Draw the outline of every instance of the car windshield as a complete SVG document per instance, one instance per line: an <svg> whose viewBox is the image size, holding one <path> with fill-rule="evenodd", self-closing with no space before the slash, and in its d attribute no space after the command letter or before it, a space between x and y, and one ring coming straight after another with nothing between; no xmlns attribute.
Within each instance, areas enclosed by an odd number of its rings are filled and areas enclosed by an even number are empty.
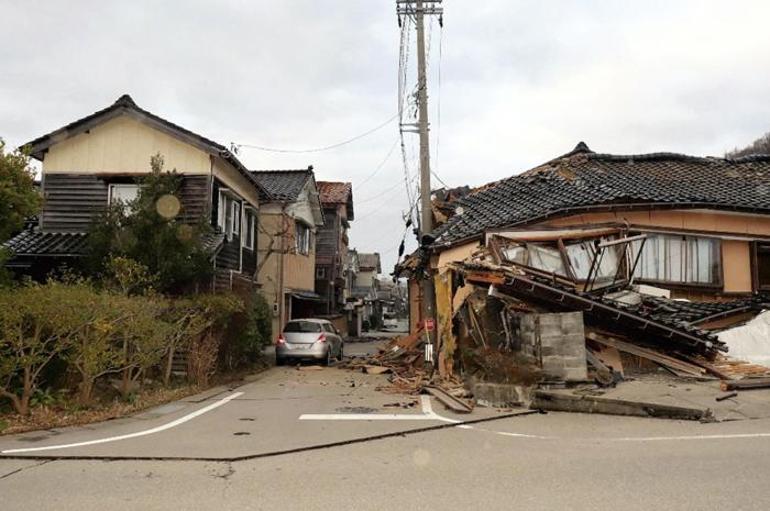
<svg viewBox="0 0 770 511"><path fill-rule="evenodd" d="M312 333L321 332L321 324L313 322L307 321L291 321L284 327L284 332L291 332Z"/></svg>

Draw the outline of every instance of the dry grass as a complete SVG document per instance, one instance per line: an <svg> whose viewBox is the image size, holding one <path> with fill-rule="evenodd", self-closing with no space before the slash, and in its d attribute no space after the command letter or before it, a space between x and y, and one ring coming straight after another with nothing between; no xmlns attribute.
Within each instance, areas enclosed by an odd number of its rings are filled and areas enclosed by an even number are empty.
<svg viewBox="0 0 770 511"><path fill-rule="evenodd" d="M219 375L212 378L210 386L204 387L193 385L165 388L145 389L136 394L132 401L128 402L117 397L99 402L88 408L79 408L73 402L54 406L40 406L32 408L28 416L22 416L14 413L0 414L0 436L62 427L83 425L128 416L143 410L188 397L212 387L242 381L246 375L265 370L269 365L261 364L251 369L225 375Z"/></svg>
<svg viewBox="0 0 770 511"><path fill-rule="evenodd" d="M101 403L88 408L80 409L76 407L60 406L41 406L32 408L28 417L15 414L0 415L0 423L5 423L5 428L0 431L0 435L16 434L30 431L81 425L108 420L128 415L162 404L189 396L201 391L198 387L190 386L184 387L157 389L145 391L138 394L135 401L131 403L117 399L107 403Z"/></svg>

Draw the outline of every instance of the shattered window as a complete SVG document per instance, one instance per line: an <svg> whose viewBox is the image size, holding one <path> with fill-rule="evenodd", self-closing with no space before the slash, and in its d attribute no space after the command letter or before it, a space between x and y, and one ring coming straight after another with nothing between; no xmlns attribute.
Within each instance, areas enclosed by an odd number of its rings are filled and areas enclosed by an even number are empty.
<svg viewBox="0 0 770 511"><path fill-rule="evenodd" d="M520 246L513 246L505 248L503 252L505 259L511 262L522 264L527 264L527 248L524 246L518 245Z"/></svg>
<svg viewBox="0 0 770 511"><path fill-rule="evenodd" d="M639 279L673 283L690 284L718 284L720 280L720 243L717 239L689 236L654 234L649 234L644 245L634 276ZM634 256L638 253L641 242L635 242L632 247Z"/></svg>
<svg viewBox="0 0 770 511"><path fill-rule="evenodd" d="M551 273L562 275L567 275L563 260L557 247L551 247L540 245L528 244L529 260L529 266Z"/></svg>
<svg viewBox="0 0 770 511"><path fill-rule="evenodd" d="M594 249L591 242L583 242L577 244L567 245L566 248L567 254L575 277L579 280L585 280L588 276L594 255Z"/></svg>
<svg viewBox="0 0 770 511"><path fill-rule="evenodd" d="M622 273L618 275L623 259L624 244L608 246L598 251L595 240L588 240L565 246L572 270L577 280L584 281L588 279L595 257L598 265L593 269L594 273L591 277L594 287L599 287L603 284L610 284L616 279L616 275L622 278ZM614 241L612 237L603 237L598 240L599 243Z"/></svg>

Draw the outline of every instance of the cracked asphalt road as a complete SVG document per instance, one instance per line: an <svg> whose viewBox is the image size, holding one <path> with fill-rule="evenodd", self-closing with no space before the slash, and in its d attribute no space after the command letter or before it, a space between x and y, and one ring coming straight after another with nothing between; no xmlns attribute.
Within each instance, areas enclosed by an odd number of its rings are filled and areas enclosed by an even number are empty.
<svg viewBox="0 0 770 511"><path fill-rule="evenodd" d="M412 399L375 391L384 378L333 368L316 371L298 371L293 368L273 368L253 382L233 390L223 389L154 409L134 417L91 426L0 438L0 450L22 447L57 445L125 434L170 423L238 391L244 393L221 406L170 429L146 436L96 445L40 452L50 456L93 456L105 459L0 459L0 510L32 509L312 509L594 509L764 509L770 507L770 487L767 483L770 454L770 420L712 424L647 419L563 414L534 415L486 421L464 430L439 421L298 421L300 414L337 413L362 410L394 413L386 404ZM228 460L241 456L307 448L311 450L238 461ZM498 411L477 409L471 419L495 419ZM437 425L443 428L403 435L401 431ZM416 407L397 410L401 414L420 414ZM436 412L453 419L440 405L433 403ZM332 448L312 449L329 442L342 442ZM131 458L164 456L164 461ZM370 343L354 349L374 349Z"/></svg>

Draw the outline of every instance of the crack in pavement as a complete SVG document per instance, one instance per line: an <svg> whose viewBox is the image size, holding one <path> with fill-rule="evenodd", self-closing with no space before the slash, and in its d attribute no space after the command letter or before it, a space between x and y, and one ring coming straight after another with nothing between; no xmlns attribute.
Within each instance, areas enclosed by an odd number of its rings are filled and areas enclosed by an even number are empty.
<svg viewBox="0 0 770 511"><path fill-rule="evenodd" d="M447 423L386 433L339 441L275 451L230 457L215 458L211 457L157 456L106 456L84 455L61 456L39 455L0 455L0 459L63 461L101 461L108 462L131 461L147 461L170 462L190 461L224 463L228 463L288 455L357 444L398 437L404 437L417 434L453 428L462 428L469 425L525 416L542 413L538 410L529 410L490 417Z"/></svg>
<svg viewBox="0 0 770 511"><path fill-rule="evenodd" d="M17 469L6 474L0 475L0 481L27 470L36 468L51 462L55 460L43 460L43 461Z"/></svg>

